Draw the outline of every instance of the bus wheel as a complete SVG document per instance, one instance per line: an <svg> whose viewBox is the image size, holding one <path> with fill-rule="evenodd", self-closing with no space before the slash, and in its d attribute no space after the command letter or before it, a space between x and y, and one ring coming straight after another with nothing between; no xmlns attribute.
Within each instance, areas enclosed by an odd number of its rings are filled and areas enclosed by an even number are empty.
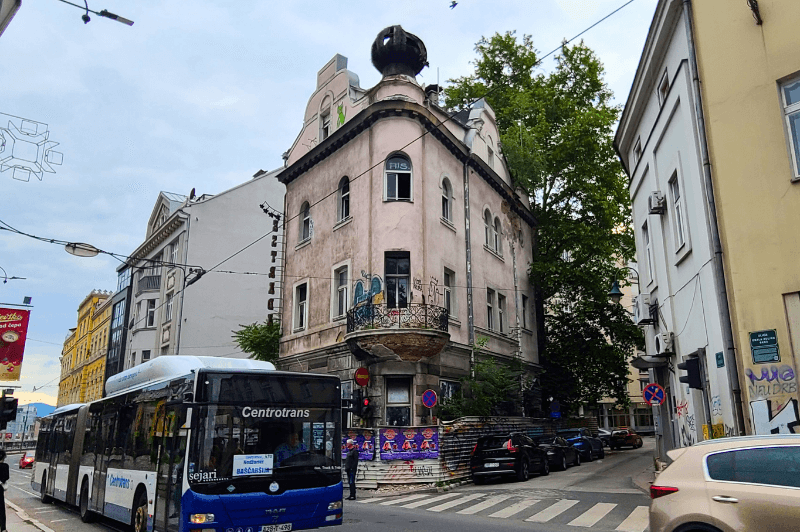
<svg viewBox="0 0 800 532"><path fill-rule="evenodd" d="M42 478L42 483L40 489L40 501L46 504L51 502L52 500L50 496L46 495L46 489L47 477L45 472Z"/></svg>
<svg viewBox="0 0 800 532"><path fill-rule="evenodd" d="M147 532L148 514L148 510L146 494L143 489L137 495L135 499L133 519L133 532Z"/></svg>
<svg viewBox="0 0 800 532"><path fill-rule="evenodd" d="M90 511L88 507L89 505L89 496L88 483L85 479L82 484L81 492L80 497L80 517L83 523L89 523L95 521L95 516L94 512Z"/></svg>

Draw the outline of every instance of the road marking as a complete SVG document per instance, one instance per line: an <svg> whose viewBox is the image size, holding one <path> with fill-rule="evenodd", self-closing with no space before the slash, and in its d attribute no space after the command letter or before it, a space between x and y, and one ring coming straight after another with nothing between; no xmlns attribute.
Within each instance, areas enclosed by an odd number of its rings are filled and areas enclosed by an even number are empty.
<svg viewBox="0 0 800 532"><path fill-rule="evenodd" d="M631 513L616 529L617 531L624 532L644 532L648 525L649 525L648 506L637 506Z"/></svg>
<svg viewBox="0 0 800 532"><path fill-rule="evenodd" d="M430 499L425 499L402 506L404 508L417 508L424 505L440 501L457 496L459 493L449 493L451 494L446 494Z"/></svg>
<svg viewBox="0 0 800 532"><path fill-rule="evenodd" d="M60 522L69 521L69 519L60 519L56 520L50 521L50 523L56 523Z"/></svg>
<svg viewBox="0 0 800 532"><path fill-rule="evenodd" d="M426 494L415 494L417 495L411 495L403 498L387 501L381 502L380 505L392 505L415 500L429 496Z"/></svg>
<svg viewBox="0 0 800 532"><path fill-rule="evenodd" d="M488 516L490 517L497 518L507 518L541 501L537 499L523 499L522 501L518 502L507 507Z"/></svg>
<svg viewBox="0 0 800 532"><path fill-rule="evenodd" d="M384 499L377 497L371 497L373 498L363 499L359 499L355 501L362 504L367 504L372 503L379 502Z"/></svg>
<svg viewBox="0 0 800 532"><path fill-rule="evenodd" d="M525 520L529 522L547 522L570 508L579 502L578 500L561 499L556 503Z"/></svg>
<svg viewBox="0 0 800 532"><path fill-rule="evenodd" d="M60 511L59 509L49 509L47 510L43 510L38 512L39 514L44 513L49 513L53 512Z"/></svg>
<svg viewBox="0 0 800 532"><path fill-rule="evenodd" d="M501 502L510 498L510 495L501 495L492 497L478 504L465 509L461 510L455 513L466 515L471 515L489 508Z"/></svg>
<svg viewBox="0 0 800 532"><path fill-rule="evenodd" d="M444 503L434 507L426 509L429 511L436 512L440 512L447 509L457 506L475 499L486 496L485 494L479 493L470 495L464 496L458 499Z"/></svg>
<svg viewBox="0 0 800 532"><path fill-rule="evenodd" d="M23 509L12 502L8 500L5 500L5 504L14 510L23 521L29 521L36 527L43 532L54 532L54 531L42 523L37 520L30 517Z"/></svg>
<svg viewBox="0 0 800 532"><path fill-rule="evenodd" d="M608 514L611 510L617 506L617 504L611 503L597 503L591 508L569 523L570 526L591 527Z"/></svg>

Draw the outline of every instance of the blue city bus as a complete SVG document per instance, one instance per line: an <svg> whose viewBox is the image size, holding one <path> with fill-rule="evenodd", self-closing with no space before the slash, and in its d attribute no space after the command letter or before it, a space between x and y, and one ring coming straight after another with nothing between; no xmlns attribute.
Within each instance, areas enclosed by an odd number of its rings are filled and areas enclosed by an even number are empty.
<svg viewBox="0 0 800 532"><path fill-rule="evenodd" d="M57 499L78 507L84 523L102 515L131 526L135 532L282 532L342 524L341 429L341 384L336 376L275 371L273 364L249 360L183 356L163 356L120 373L107 380L104 400L61 407L42 419L31 483L44 503Z"/></svg>

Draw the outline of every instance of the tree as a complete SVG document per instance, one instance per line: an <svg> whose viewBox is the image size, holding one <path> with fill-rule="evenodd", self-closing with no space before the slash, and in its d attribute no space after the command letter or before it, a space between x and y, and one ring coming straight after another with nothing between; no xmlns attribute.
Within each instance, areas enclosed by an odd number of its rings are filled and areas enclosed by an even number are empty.
<svg viewBox="0 0 800 532"><path fill-rule="evenodd" d="M475 376L462 379L462 389L455 397L451 398L440 407L440 415L445 421L467 416L513 415L518 413L520 400L520 379L522 372L519 360L513 359L511 365L506 365L496 362L494 358L485 358L475 363Z"/></svg>
<svg viewBox="0 0 800 532"><path fill-rule="evenodd" d="M276 321L269 322L265 321L263 324L255 323L248 325L240 325L241 329L237 331L232 331L234 341L242 351L249 354L251 359L277 363L279 355L279 341L281 336L280 323Z"/></svg>
<svg viewBox="0 0 800 532"><path fill-rule="evenodd" d="M447 105L454 109L483 96L495 111L503 150L516 185L527 191L537 223L530 274L533 283L540 357L545 371L541 381L543 396L558 399L567 409L608 396L626 403L627 359L635 347L643 344L643 336L622 307L609 301L607 294L614 280L625 281L627 271L620 267L635 254L627 181L614 151L612 130L621 110L611 104L612 94L603 81L603 66L591 50L582 43L563 46L550 73L541 72L530 35L519 41L513 31L478 41L474 74L450 81L454 84L445 90Z"/></svg>

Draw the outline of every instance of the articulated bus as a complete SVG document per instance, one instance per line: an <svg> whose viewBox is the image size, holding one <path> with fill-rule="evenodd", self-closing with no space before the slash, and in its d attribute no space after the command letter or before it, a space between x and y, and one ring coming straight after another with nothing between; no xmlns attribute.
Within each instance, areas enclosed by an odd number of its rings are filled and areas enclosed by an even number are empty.
<svg viewBox="0 0 800 532"><path fill-rule="evenodd" d="M31 484L44 503L56 499L77 506L85 523L101 515L132 526L135 532L224 532L228 531L279 532L342 524L341 429L341 385L337 376L280 372L270 363L249 360L183 356L163 356L114 376L106 382L106 399L61 407L42 420Z"/></svg>

